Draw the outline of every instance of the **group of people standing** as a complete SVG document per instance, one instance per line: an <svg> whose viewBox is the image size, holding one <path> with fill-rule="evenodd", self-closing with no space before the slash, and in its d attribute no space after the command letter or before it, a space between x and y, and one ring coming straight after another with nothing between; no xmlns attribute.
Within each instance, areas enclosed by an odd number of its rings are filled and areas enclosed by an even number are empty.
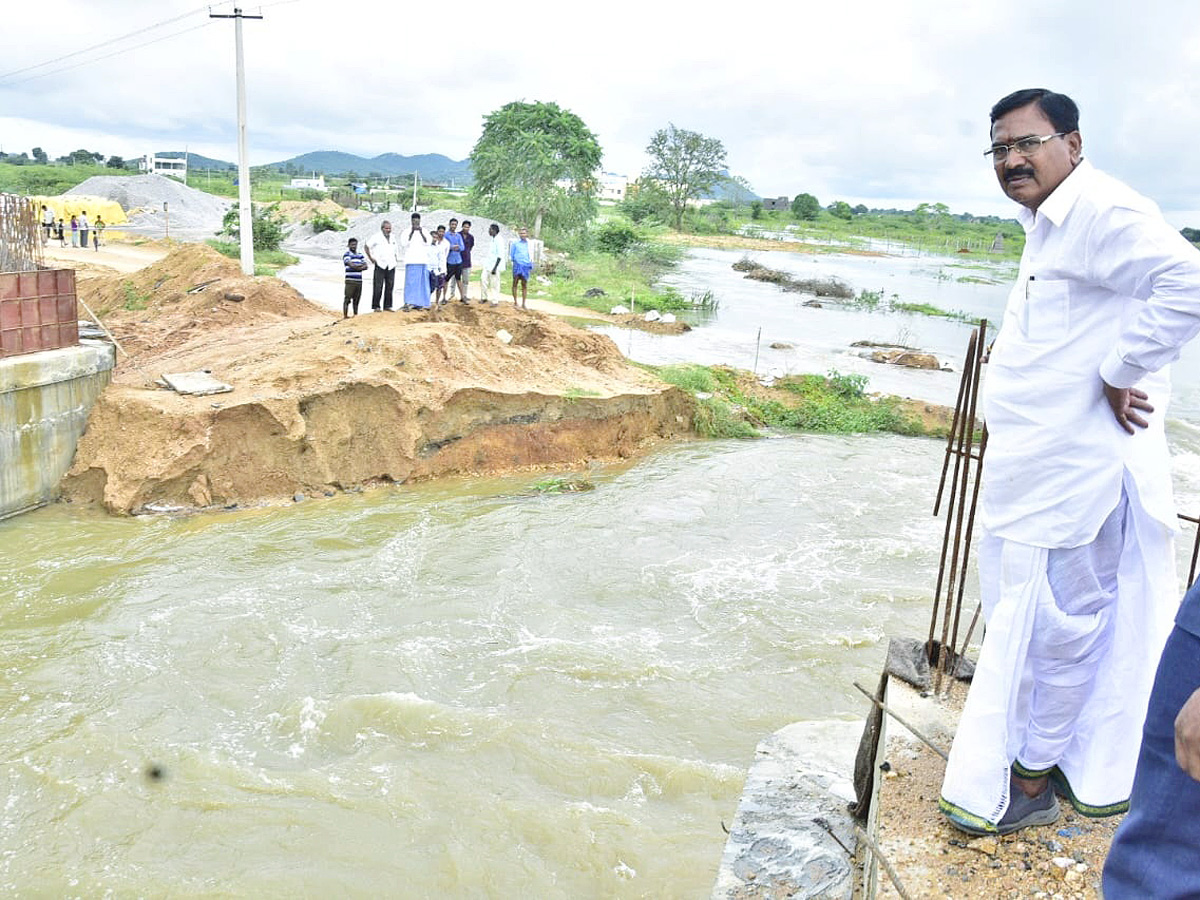
<svg viewBox="0 0 1200 900"><path fill-rule="evenodd" d="M101 216L97 214L95 222L90 224L85 210L78 217L72 213L69 225L71 246L87 248L90 234L94 251L98 251L101 235L106 226ZM43 243L47 244L53 238L58 240L61 247L65 247L67 226L61 218L55 219L55 212L43 204L41 209L43 236Z"/></svg>
<svg viewBox="0 0 1200 900"><path fill-rule="evenodd" d="M460 227L456 218L427 232L422 226L420 213L412 213L409 230L393 237L392 222L385 220L378 232L365 242L365 255L359 252L357 238L350 238L343 259L345 278L343 316L357 315L362 294L363 272L373 266L371 312L392 312L396 273L402 258L404 267L402 311L430 308L433 303L443 305L457 293L459 302L467 304L476 243L469 220L463 220ZM506 252L499 226L494 223L489 226L487 240L478 256L481 272L481 303L499 304L500 274L510 260L513 267L513 301L517 303L517 286L521 286L521 305L525 306L528 279L532 271L532 258L526 229L520 228L519 237Z"/></svg>

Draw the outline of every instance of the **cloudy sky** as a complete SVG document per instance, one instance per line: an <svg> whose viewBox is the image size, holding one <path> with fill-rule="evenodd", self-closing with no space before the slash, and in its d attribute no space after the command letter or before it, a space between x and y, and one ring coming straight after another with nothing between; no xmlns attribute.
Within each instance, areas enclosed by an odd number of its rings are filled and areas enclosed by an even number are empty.
<svg viewBox="0 0 1200 900"><path fill-rule="evenodd" d="M1012 214L981 154L988 143L987 110L997 98L1019 87L1045 86L1071 94L1080 105L1085 156L1157 201L1175 225L1200 225L1200 4L1193 0L1098 3L1094 0L1042 0L1034 4L966 3L961 0L795 0L735 6L670 0L585 4L436 2L272 0L243 10L266 18L244 23L251 164L269 163L312 150L335 149L362 155L440 153L455 159L467 158L486 114L513 100L554 101L578 114L601 139L606 169L635 176L646 163L644 149L654 131L669 122L722 140L730 167L765 197L810 192L822 200L908 208L921 201L948 203L954 212ZM0 51L0 150L19 153L40 145L53 157L81 148L125 156L184 148L218 158L236 160L234 26L186 0L58 0L53 4L6 4ZM213 4L212 12L230 13L231 4Z"/></svg>

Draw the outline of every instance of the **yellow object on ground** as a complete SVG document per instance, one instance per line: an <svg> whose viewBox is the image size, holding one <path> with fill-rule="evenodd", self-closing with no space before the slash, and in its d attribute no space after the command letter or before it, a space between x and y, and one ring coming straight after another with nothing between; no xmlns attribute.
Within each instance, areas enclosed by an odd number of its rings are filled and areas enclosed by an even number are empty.
<svg viewBox="0 0 1200 900"><path fill-rule="evenodd" d="M128 223L128 219L122 207L114 201L98 197L82 195L64 195L48 197L38 196L30 198L36 203L40 214L41 205L45 204L55 212L56 219L60 218L69 223L71 215L78 215L86 211L90 222L95 222L97 215L101 216L106 225L119 225Z"/></svg>

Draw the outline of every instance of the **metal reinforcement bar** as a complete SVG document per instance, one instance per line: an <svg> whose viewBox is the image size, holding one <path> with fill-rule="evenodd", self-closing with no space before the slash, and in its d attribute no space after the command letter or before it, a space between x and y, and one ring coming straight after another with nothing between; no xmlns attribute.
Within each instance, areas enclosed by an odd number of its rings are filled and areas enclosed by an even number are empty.
<svg viewBox="0 0 1200 900"><path fill-rule="evenodd" d="M16 272L35 271L43 266L43 246L41 236L41 224L36 203L32 200L12 194L0 193L0 272Z"/></svg>
<svg viewBox="0 0 1200 900"><path fill-rule="evenodd" d="M946 501L946 519L933 606L925 651L932 664L936 655L933 690L939 693L948 665L958 659L958 639L979 488L979 474L986 446L986 427L982 431L978 447L975 442L977 403L986 338L987 320L981 320L968 342L951 429L948 438L934 510L935 517L941 512L943 497ZM939 618L941 622L940 642L934 645ZM949 479L949 497L945 489ZM951 471L951 456L955 462Z"/></svg>

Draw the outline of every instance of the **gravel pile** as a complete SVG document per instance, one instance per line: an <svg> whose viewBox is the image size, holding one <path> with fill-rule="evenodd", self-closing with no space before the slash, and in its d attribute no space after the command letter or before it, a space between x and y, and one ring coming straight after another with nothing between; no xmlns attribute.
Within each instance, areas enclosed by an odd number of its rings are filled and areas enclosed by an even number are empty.
<svg viewBox="0 0 1200 900"><path fill-rule="evenodd" d="M313 235L310 226L302 225L292 230L284 242L284 248L292 252L335 258L340 258L345 251L348 239L352 237L359 239L360 250L366 240L379 232L382 222L389 219L393 226L393 237L400 239L406 236L411 214L403 210L394 210L389 212L361 216L352 220L347 230L339 232L328 231ZM427 233L439 225L447 225L451 217L464 220L464 213L447 209L421 211L423 227ZM494 220L479 216L465 216L472 221L471 232L476 238L476 255L488 236L488 229ZM502 223L496 222L500 227L500 235L507 245L517 237L516 233Z"/></svg>
<svg viewBox="0 0 1200 900"><path fill-rule="evenodd" d="M118 203L126 212L132 226L160 229L164 226L163 202L167 202L170 228L184 231L213 233L221 229L224 214L233 202L184 185L169 177L153 174L133 176L93 176L70 190L64 195L84 195L101 197Z"/></svg>

